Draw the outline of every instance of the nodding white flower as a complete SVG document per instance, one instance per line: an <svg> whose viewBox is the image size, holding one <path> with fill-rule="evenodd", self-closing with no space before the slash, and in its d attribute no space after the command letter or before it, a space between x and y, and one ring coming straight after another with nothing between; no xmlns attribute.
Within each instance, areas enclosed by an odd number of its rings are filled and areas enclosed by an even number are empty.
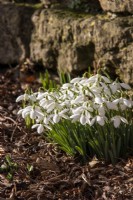
<svg viewBox="0 0 133 200"><path fill-rule="evenodd" d="M90 89L94 95L97 95L101 93L102 92L102 88L98 87L94 85L90 87Z"/></svg>
<svg viewBox="0 0 133 200"><path fill-rule="evenodd" d="M32 93L34 94L29 95L29 99L34 102L37 100L37 96L36 98L37 93Z"/></svg>
<svg viewBox="0 0 133 200"><path fill-rule="evenodd" d="M77 97L73 100L71 100L71 104L75 104L84 102L84 97L85 96L81 95Z"/></svg>
<svg viewBox="0 0 133 200"><path fill-rule="evenodd" d="M36 117L36 112L32 107L32 110L30 112L30 117L31 119L35 119Z"/></svg>
<svg viewBox="0 0 133 200"><path fill-rule="evenodd" d="M39 104L40 106L44 108L44 109L52 103L55 102L53 100L43 99L39 102Z"/></svg>
<svg viewBox="0 0 133 200"><path fill-rule="evenodd" d="M95 75L90 77L88 80L90 83L94 83L98 81L99 75L97 74Z"/></svg>
<svg viewBox="0 0 133 200"><path fill-rule="evenodd" d="M123 104L128 107L131 108L133 104L133 101L132 100L128 100L124 98L123 99Z"/></svg>
<svg viewBox="0 0 133 200"><path fill-rule="evenodd" d="M24 95L19 95L21 96L17 97L16 102L18 102L22 100L27 101L28 100L30 95L26 94L22 94Z"/></svg>
<svg viewBox="0 0 133 200"><path fill-rule="evenodd" d="M83 125L85 125L87 122L86 116L83 114L80 116L80 123Z"/></svg>
<svg viewBox="0 0 133 200"><path fill-rule="evenodd" d="M116 93L119 88L120 90L120 83L114 82L108 86L110 87L113 94L115 94Z"/></svg>
<svg viewBox="0 0 133 200"><path fill-rule="evenodd" d="M82 81L82 78L80 77L78 77L73 79L69 82L74 84L76 83L79 83L81 79Z"/></svg>
<svg viewBox="0 0 133 200"><path fill-rule="evenodd" d="M64 114L68 112L66 111L69 111L69 109L65 109L61 111L56 110L54 111L55 113L53 115L53 121L54 123L58 123L61 119L62 118L66 119L70 118L66 115Z"/></svg>
<svg viewBox="0 0 133 200"><path fill-rule="evenodd" d="M113 101L114 103L118 104L119 103L121 108L122 104L125 108L125 106L131 108L133 104L133 101L132 100L128 100L124 98L120 97L120 98Z"/></svg>
<svg viewBox="0 0 133 200"><path fill-rule="evenodd" d="M56 112L53 117L53 121L54 123L58 123L60 121L60 117Z"/></svg>
<svg viewBox="0 0 133 200"><path fill-rule="evenodd" d="M47 113L49 113L56 108L57 104L56 102L53 102L49 104L46 108L47 109Z"/></svg>
<svg viewBox="0 0 133 200"><path fill-rule="evenodd" d="M112 101L114 102L106 101L106 106L107 104L108 109L113 110L118 110L117 102Z"/></svg>
<svg viewBox="0 0 133 200"><path fill-rule="evenodd" d="M130 90L131 88L128 84L124 83L120 83L121 87L125 89Z"/></svg>
<svg viewBox="0 0 133 200"><path fill-rule="evenodd" d="M74 114L70 116L70 119L72 119L72 123L73 122L79 121L81 115L79 114Z"/></svg>
<svg viewBox="0 0 133 200"><path fill-rule="evenodd" d="M103 105L104 104L100 105L99 109L98 107L98 112L100 116L105 116L105 109Z"/></svg>
<svg viewBox="0 0 133 200"><path fill-rule="evenodd" d="M32 127L32 129L37 128L37 132L40 134L44 132L44 126L41 124L34 124Z"/></svg>
<svg viewBox="0 0 133 200"><path fill-rule="evenodd" d="M97 121L99 125L104 126L106 117L102 116L96 116L96 121Z"/></svg>
<svg viewBox="0 0 133 200"><path fill-rule="evenodd" d="M100 126L104 126L105 122L105 121L107 118L103 116L96 116L93 118L88 120L88 124L91 126L93 126L93 125L97 120L97 122Z"/></svg>
<svg viewBox="0 0 133 200"><path fill-rule="evenodd" d="M43 99L43 98L48 96L50 94L47 92L38 92L37 100L39 100Z"/></svg>
<svg viewBox="0 0 133 200"><path fill-rule="evenodd" d="M115 129L116 127L117 129L120 125L121 121L126 124L128 124L128 121L123 117L119 116L115 116L111 118L111 121L113 121Z"/></svg>
<svg viewBox="0 0 133 200"><path fill-rule="evenodd" d="M99 104L103 104L104 101L103 100L101 97L95 97L95 103Z"/></svg>
<svg viewBox="0 0 133 200"><path fill-rule="evenodd" d="M63 89L67 89L71 88L72 84L68 83L64 83L66 84L63 84L61 88Z"/></svg>
<svg viewBox="0 0 133 200"><path fill-rule="evenodd" d="M17 114L20 114L21 113L23 118L25 119L30 113L31 109L32 111L32 106L29 106L25 107L25 108L20 110L20 113Z"/></svg>
<svg viewBox="0 0 133 200"><path fill-rule="evenodd" d="M104 76L101 76L101 77L105 82L106 83L111 83L111 81L109 80L110 79Z"/></svg>

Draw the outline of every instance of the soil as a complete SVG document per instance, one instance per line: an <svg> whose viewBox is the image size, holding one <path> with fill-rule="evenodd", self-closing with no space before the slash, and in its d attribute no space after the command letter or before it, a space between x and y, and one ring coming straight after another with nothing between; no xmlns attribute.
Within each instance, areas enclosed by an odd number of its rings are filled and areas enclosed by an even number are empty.
<svg viewBox="0 0 133 200"><path fill-rule="evenodd" d="M5 69L0 71L0 200L4 199L17 200L15 199L24 200L107 200L124 200L133 199L133 157L130 157L124 160L120 160L117 165L114 166L95 159L89 160L84 164L80 162L77 158L70 157L60 150L59 150L58 146L48 142L46 138L36 133L37 131L26 128L24 120L16 114L21 106L15 101L18 96L23 93L26 87L32 88L36 92L40 84L34 75L31 76L27 75L25 79L22 80L18 68L3 68Z"/></svg>

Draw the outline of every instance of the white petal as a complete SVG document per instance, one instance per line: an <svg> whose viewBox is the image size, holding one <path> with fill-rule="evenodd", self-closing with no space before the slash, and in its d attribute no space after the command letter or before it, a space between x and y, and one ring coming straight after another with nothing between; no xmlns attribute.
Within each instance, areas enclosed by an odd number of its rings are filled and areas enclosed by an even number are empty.
<svg viewBox="0 0 133 200"><path fill-rule="evenodd" d="M125 105L130 108L132 107L132 101L131 100L123 99L123 101L124 105Z"/></svg>
<svg viewBox="0 0 133 200"><path fill-rule="evenodd" d="M128 84L124 83L120 83L121 87L123 87L125 89L130 90L131 88Z"/></svg>
<svg viewBox="0 0 133 200"><path fill-rule="evenodd" d="M121 119L121 121L127 124L128 124L128 121L123 117L119 118Z"/></svg>
<svg viewBox="0 0 133 200"><path fill-rule="evenodd" d="M75 115L71 115L70 118L71 120L72 118L74 123L75 122L79 120L80 116L79 114L73 114Z"/></svg>
<svg viewBox="0 0 133 200"><path fill-rule="evenodd" d="M108 109L117 110L118 110L118 108L116 104L116 102L111 102L107 101L106 104L108 108Z"/></svg>
<svg viewBox="0 0 133 200"><path fill-rule="evenodd" d="M120 121L121 123L120 116L114 116L116 117L112 117L111 120L112 121L114 122L114 127L117 128L120 126Z"/></svg>
<svg viewBox="0 0 133 200"><path fill-rule="evenodd" d="M104 126L105 122L104 118L100 116L97 116L96 119L99 125Z"/></svg>
<svg viewBox="0 0 133 200"><path fill-rule="evenodd" d="M58 123L60 120L60 116L57 114L56 113L53 117L53 121L54 123Z"/></svg>
<svg viewBox="0 0 133 200"><path fill-rule="evenodd" d="M35 110L31 110L30 113L30 117L31 119L35 119L36 118L36 114Z"/></svg>
<svg viewBox="0 0 133 200"><path fill-rule="evenodd" d="M102 98L98 97L95 98L95 103L100 104L104 103L103 102Z"/></svg>
<svg viewBox="0 0 133 200"><path fill-rule="evenodd" d="M83 79L79 77L77 78L75 78L70 81L70 83L77 83L81 80Z"/></svg>
<svg viewBox="0 0 133 200"><path fill-rule="evenodd" d="M32 129L36 128L40 125L38 124L34 124L32 127Z"/></svg>
<svg viewBox="0 0 133 200"><path fill-rule="evenodd" d="M86 121L86 116L82 114L80 118L80 123L83 125L85 125L87 120Z"/></svg>
<svg viewBox="0 0 133 200"><path fill-rule="evenodd" d="M47 109L47 113L49 113L55 108L56 104L57 103L53 102L46 107Z"/></svg>
<svg viewBox="0 0 133 200"><path fill-rule="evenodd" d="M111 82L107 77L103 76L102 75L102 79L107 83L111 83Z"/></svg>
<svg viewBox="0 0 133 200"><path fill-rule="evenodd" d="M26 100L25 101L29 99L29 95L27 94L23 94L25 95L20 95L16 100L16 102L18 102L22 100Z"/></svg>
<svg viewBox="0 0 133 200"><path fill-rule="evenodd" d="M20 109L17 114L19 115L22 114L23 110L24 109Z"/></svg>
<svg viewBox="0 0 133 200"><path fill-rule="evenodd" d="M44 128L42 124L40 124L37 129L37 131L40 135L44 130Z"/></svg>
<svg viewBox="0 0 133 200"><path fill-rule="evenodd" d="M104 116L105 116L105 110L103 106L100 106L98 110L99 115Z"/></svg>

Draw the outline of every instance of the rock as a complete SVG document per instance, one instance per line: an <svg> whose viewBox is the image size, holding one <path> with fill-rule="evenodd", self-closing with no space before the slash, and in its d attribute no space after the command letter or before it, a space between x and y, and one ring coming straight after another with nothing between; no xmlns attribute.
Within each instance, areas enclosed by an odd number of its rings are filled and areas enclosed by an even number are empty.
<svg viewBox="0 0 133 200"><path fill-rule="evenodd" d="M133 0L99 0L102 8L103 8L104 11L109 11L117 13L122 13L120 12L128 13L132 13L133 15Z"/></svg>
<svg viewBox="0 0 133 200"><path fill-rule="evenodd" d="M18 7L12 4L0 4L0 63L2 64L6 64L6 65L18 63L25 59L25 58L30 56L30 50L29 45L30 43L31 33L33 26L32 22L31 21L31 16L35 10L32 8L20 6Z"/></svg>
<svg viewBox="0 0 133 200"><path fill-rule="evenodd" d="M116 17L112 19L109 15L99 15L95 16L87 15L78 15L76 14L53 10L42 10L41 12L37 12L33 16L34 31L32 35L31 44L31 58L33 61L42 63L46 68L57 68L64 71L79 71L86 70L89 66L93 68L96 67L105 67L109 69L112 73L115 71L127 82L133 83L133 64L132 66L133 58L133 30L132 28L133 24L133 20L130 16L124 17Z"/></svg>
<svg viewBox="0 0 133 200"><path fill-rule="evenodd" d="M58 69L66 72L76 72L80 73L86 70L90 67L96 70L101 67L108 70L112 73L117 73L125 82L133 84L133 18L130 16L125 16L121 17L116 15L114 17L104 14L99 14L95 15L73 12L61 9L40 9L36 10L31 7L18 6L12 5L0 5L1 20L0 21L0 64L9 64L18 63L28 58L29 58L35 63L43 65L46 68Z"/></svg>

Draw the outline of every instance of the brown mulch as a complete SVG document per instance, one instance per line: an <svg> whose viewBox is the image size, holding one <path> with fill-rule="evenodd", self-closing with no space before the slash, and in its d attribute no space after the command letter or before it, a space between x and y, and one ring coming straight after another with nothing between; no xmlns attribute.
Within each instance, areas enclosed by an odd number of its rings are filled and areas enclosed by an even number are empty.
<svg viewBox="0 0 133 200"><path fill-rule="evenodd" d="M17 116L17 112L20 106L15 101L18 96L23 93L27 85L37 91L39 84L36 79L29 79L28 83L23 82L17 74L16 76L16 71L13 67L0 72L0 200L4 199L17 200L15 199L24 200L93 200L124 200L133 199L133 157L121 161L115 166L110 165L96 160L89 161L85 164L81 163L78 159L67 156L66 154L59 150L57 146L50 143L44 138L33 130L26 128L24 121L21 117ZM4 170L3 166L7 166Z"/></svg>

